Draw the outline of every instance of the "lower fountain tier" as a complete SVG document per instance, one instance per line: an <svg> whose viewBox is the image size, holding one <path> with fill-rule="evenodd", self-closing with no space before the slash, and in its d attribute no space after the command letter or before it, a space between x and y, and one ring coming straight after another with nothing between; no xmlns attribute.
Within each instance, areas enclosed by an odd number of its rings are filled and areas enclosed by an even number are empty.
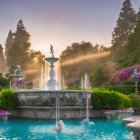
<svg viewBox="0 0 140 140"><path fill-rule="evenodd" d="M9 117L17 117L28 118L45 119L55 119L56 117L56 110L55 106L18 106L17 108L11 111L11 114L13 114ZM66 118L85 118L86 116L86 107L84 106L60 106L60 117L61 119ZM89 106L89 117L105 117L104 110L100 110L100 111L93 110L93 107L91 106Z"/></svg>
<svg viewBox="0 0 140 140"><path fill-rule="evenodd" d="M86 98L89 98L89 105L91 105L90 97L92 92L93 91L89 91L73 90L56 90L52 91L44 90L35 90L33 91L16 91L15 93L17 94L18 100L18 105L21 106L55 106L56 104L56 99L59 98L59 105L62 106L85 106L86 104Z"/></svg>

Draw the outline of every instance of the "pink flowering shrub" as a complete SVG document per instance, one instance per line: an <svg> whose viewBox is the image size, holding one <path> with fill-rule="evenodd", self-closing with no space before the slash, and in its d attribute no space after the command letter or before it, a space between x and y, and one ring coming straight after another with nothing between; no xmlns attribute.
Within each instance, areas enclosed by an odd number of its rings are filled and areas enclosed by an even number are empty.
<svg viewBox="0 0 140 140"><path fill-rule="evenodd" d="M80 84L79 80L76 78L75 79L66 81L67 87L70 88L78 88Z"/></svg>
<svg viewBox="0 0 140 140"><path fill-rule="evenodd" d="M29 82L23 79L19 80L15 80L14 78L12 79L11 80L12 84L19 85L25 85Z"/></svg>
<svg viewBox="0 0 140 140"><path fill-rule="evenodd" d="M137 65L133 66L121 69L122 70L117 71L114 73L113 74L111 80L110 78L110 82L116 84L120 84L124 81L133 81L133 78L130 76L132 75L134 70L137 69L139 72L140 70L140 65ZM140 79L140 73L138 73L138 79Z"/></svg>
<svg viewBox="0 0 140 140"><path fill-rule="evenodd" d="M6 111L0 110L0 114L5 114L10 112Z"/></svg>

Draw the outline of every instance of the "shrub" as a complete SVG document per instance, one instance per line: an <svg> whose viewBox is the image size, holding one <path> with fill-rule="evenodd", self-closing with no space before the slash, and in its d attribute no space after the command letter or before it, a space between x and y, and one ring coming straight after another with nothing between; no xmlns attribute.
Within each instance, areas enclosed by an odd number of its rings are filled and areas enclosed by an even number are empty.
<svg viewBox="0 0 140 140"><path fill-rule="evenodd" d="M64 89L60 89L63 90L81 90L81 87L67 87L66 89L62 88Z"/></svg>
<svg viewBox="0 0 140 140"><path fill-rule="evenodd" d="M3 110L9 110L15 108L17 104L17 97L13 91L12 89L2 89L1 93L0 94L0 109Z"/></svg>
<svg viewBox="0 0 140 140"><path fill-rule="evenodd" d="M129 97L131 100L131 104L133 108L135 108L140 109L140 95L138 95L136 99L135 94L130 94Z"/></svg>
<svg viewBox="0 0 140 140"><path fill-rule="evenodd" d="M92 96L92 103L95 109L100 110L100 109L104 109L107 110L105 109L113 110L126 109L130 107L131 107L131 103L130 100L127 95L125 95L115 91L109 91L101 89L102 90L98 89L94 89L91 98Z"/></svg>
<svg viewBox="0 0 140 140"><path fill-rule="evenodd" d="M3 77L1 73L0 74L0 87L3 88L1 87L6 88L8 88L9 87L10 79Z"/></svg>
<svg viewBox="0 0 140 140"><path fill-rule="evenodd" d="M115 91L125 94L129 95L130 94L135 93L135 85L122 85L118 86L104 86L103 88L110 91ZM138 86L138 90L140 91L140 86Z"/></svg>

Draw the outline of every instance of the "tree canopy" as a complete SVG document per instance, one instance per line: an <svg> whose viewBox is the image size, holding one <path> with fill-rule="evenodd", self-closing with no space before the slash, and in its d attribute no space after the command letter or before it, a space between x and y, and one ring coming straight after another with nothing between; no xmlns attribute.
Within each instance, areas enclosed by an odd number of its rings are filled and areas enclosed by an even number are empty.
<svg viewBox="0 0 140 140"><path fill-rule="evenodd" d="M123 3L123 4L120 14L118 18L116 27L115 27L113 32L112 35L112 46L111 50L114 56L116 57L118 56L119 58L122 54L124 46L126 45L128 40L128 36L132 33L136 24L136 14L133 8L132 9L132 5L130 1L131 0L125 0Z"/></svg>

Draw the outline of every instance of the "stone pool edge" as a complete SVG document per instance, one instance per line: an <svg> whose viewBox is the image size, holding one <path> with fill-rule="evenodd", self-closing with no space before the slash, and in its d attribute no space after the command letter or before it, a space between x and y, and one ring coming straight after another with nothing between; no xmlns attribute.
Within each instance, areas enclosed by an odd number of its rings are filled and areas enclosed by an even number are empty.
<svg viewBox="0 0 140 140"><path fill-rule="evenodd" d="M136 140L138 139L139 140L140 138L140 116L132 116L128 118L121 120L126 124L126 128L130 131L133 132L133 135Z"/></svg>

